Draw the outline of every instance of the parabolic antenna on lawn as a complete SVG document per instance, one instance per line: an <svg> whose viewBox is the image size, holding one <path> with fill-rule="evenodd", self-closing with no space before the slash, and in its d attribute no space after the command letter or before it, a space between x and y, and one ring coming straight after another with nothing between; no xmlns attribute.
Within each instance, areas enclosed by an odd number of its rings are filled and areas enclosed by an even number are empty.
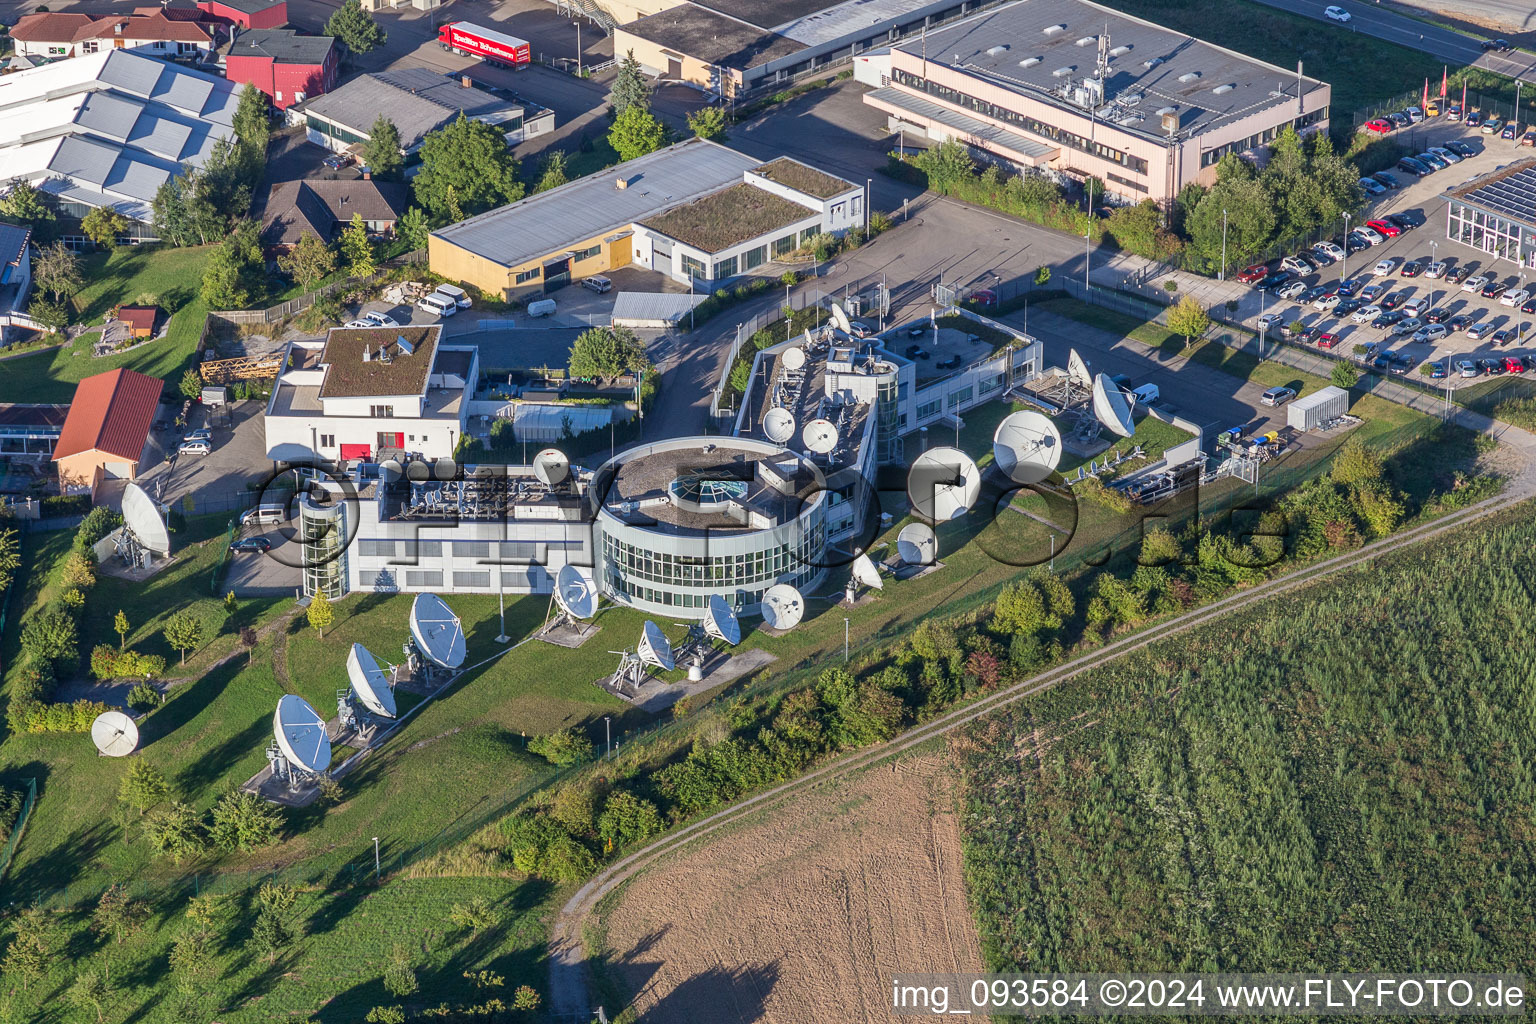
<svg viewBox="0 0 1536 1024"><path fill-rule="evenodd" d="M837 428L831 421L824 418L816 418L807 423L802 433L802 439L807 450L819 454L830 453L835 447L839 437Z"/></svg>
<svg viewBox="0 0 1536 1024"><path fill-rule="evenodd" d="M301 697L289 693L280 699L274 718L274 734L279 750L292 765L305 772L318 773L328 769L331 758L331 746L323 718Z"/></svg>
<svg viewBox="0 0 1536 1024"><path fill-rule="evenodd" d="M945 522L962 516L975 504L980 492L980 472L974 461L962 451L951 447L938 447L923 453L914 462L908 474L908 496L915 514L931 522Z"/></svg>
<svg viewBox="0 0 1536 1024"><path fill-rule="evenodd" d="M1069 379L1080 384L1086 388L1092 386L1092 375L1086 363L1075 348L1069 351L1068 366L1068 373Z"/></svg>
<svg viewBox="0 0 1536 1024"><path fill-rule="evenodd" d="M466 653L466 639L460 620L436 594L422 593L417 596L413 604L410 621L411 633L424 656L434 664L447 669L457 668L463 663Z"/></svg>
<svg viewBox="0 0 1536 1024"><path fill-rule="evenodd" d="M1101 373L1094 379L1092 403L1094 414L1101 424L1122 437L1131 437L1135 430L1130 406L1120 388Z"/></svg>
<svg viewBox="0 0 1536 1024"><path fill-rule="evenodd" d="M845 334L852 335L852 328L849 319L839 303L833 301L830 313L834 326Z"/></svg>
<svg viewBox="0 0 1536 1024"><path fill-rule="evenodd" d="M712 594L709 600L703 625L707 635L722 640L731 646L736 646L741 640L741 629L738 618L735 612L719 594Z"/></svg>
<svg viewBox="0 0 1536 1024"><path fill-rule="evenodd" d="M806 354L804 349L799 347L792 347L785 350L782 357L783 367L790 370L796 370L802 368L806 362Z"/></svg>
<svg viewBox="0 0 1536 1024"><path fill-rule="evenodd" d="M794 416L789 410L782 407L776 407L769 410L765 415L763 424L765 434L769 440L777 444L783 444L792 438L796 425Z"/></svg>
<svg viewBox="0 0 1536 1024"><path fill-rule="evenodd" d="M155 503L138 484L130 482L125 488L122 506L125 525L132 531L142 546L152 552L163 555L169 554L170 540L166 526Z"/></svg>
<svg viewBox="0 0 1536 1024"><path fill-rule="evenodd" d="M354 643L350 649L347 661L347 671L353 693L369 712L393 719L397 713L394 695L388 679L372 654L361 643Z"/></svg>
<svg viewBox="0 0 1536 1024"><path fill-rule="evenodd" d="M874 563L867 554L859 554L854 560L851 567L852 576L858 583L875 590L883 590L883 581Z"/></svg>
<svg viewBox="0 0 1536 1024"><path fill-rule="evenodd" d="M97 716L91 725L91 735L93 742L100 753L105 756L120 757L132 753L137 747L139 740L139 733L135 722L131 717L120 711L106 711Z"/></svg>
<svg viewBox="0 0 1536 1024"><path fill-rule="evenodd" d="M536 477L540 482L548 486L554 486L564 481L569 475L570 463L566 455L557 449L550 448L540 451L533 459L533 470Z"/></svg>
<svg viewBox="0 0 1536 1024"><path fill-rule="evenodd" d="M565 564L557 573L554 596L556 601L564 612L577 619L588 619L595 613L598 602L598 590L595 580L589 572L575 565Z"/></svg>
<svg viewBox="0 0 1536 1024"><path fill-rule="evenodd" d="M1030 410L1011 413L999 423L993 437L993 456L998 468L1015 483L1026 485L1042 482L1056 470L1062 456L1062 438L1055 424L1044 414Z"/></svg>
<svg viewBox="0 0 1536 1024"><path fill-rule="evenodd" d="M667 671L675 669L675 663L670 642L660 628L652 620L646 620L643 626L642 637L637 648L637 653L641 661Z"/></svg>
<svg viewBox="0 0 1536 1024"><path fill-rule="evenodd" d="M911 565L931 565L937 558L937 538L930 526L920 523L913 523L903 528L898 535L897 542L898 556L902 562Z"/></svg>
<svg viewBox="0 0 1536 1024"><path fill-rule="evenodd" d="M760 611L765 623L768 627L780 630L789 630L795 627L802 619L805 607L803 595L791 584L776 584L764 592L760 605Z"/></svg>

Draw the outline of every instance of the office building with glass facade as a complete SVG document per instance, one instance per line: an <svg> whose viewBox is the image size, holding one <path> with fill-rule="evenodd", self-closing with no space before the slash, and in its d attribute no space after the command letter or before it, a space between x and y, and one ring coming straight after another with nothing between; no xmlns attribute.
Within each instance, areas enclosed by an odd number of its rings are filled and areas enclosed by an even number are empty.
<svg viewBox="0 0 1536 1024"><path fill-rule="evenodd" d="M1496 259L1505 259L1522 267L1536 267L1536 159L1527 159L1509 165L1469 181L1445 193L1447 214L1447 238Z"/></svg>

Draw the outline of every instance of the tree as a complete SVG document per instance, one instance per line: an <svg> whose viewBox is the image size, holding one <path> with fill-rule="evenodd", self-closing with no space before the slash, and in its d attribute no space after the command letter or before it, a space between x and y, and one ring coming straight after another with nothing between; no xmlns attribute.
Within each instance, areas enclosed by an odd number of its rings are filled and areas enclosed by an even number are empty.
<svg viewBox="0 0 1536 1024"><path fill-rule="evenodd" d="M74 658L77 653L78 633L75 618L59 610L47 610L34 615L23 628L20 635L20 646L24 653L40 661L54 662Z"/></svg>
<svg viewBox="0 0 1536 1024"><path fill-rule="evenodd" d="M513 1010L528 1011L536 1011L541 1004L541 998L538 992L530 986L523 985L514 990L512 1005Z"/></svg>
<svg viewBox="0 0 1536 1024"><path fill-rule="evenodd" d="M911 163L925 173L930 187L939 192L947 191L975 175L975 164L967 147L954 139L949 139L937 146L916 154L911 159Z"/></svg>
<svg viewBox="0 0 1536 1024"><path fill-rule="evenodd" d="M248 652L248 667L252 665L254 658L254 650L260 640L257 631L252 627L247 626L240 629L239 638L240 643Z"/></svg>
<svg viewBox="0 0 1536 1024"><path fill-rule="evenodd" d="M36 321L50 334L61 334L68 325L70 318L70 310L65 304L38 298L30 303L27 312Z"/></svg>
<svg viewBox="0 0 1536 1024"><path fill-rule="evenodd" d="M1347 363L1338 363L1333 368L1330 375L1331 384L1346 390L1355 386L1359 378L1359 374L1355 367Z"/></svg>
<svg viewBox="0 0 1536 1024"><path fill-rule="evenodd" d="M207 982L216 976L216 963L213 953L212 937L204 930L192 929L178 935L168 958L179 991L188 996L203 990Z"/></svg>
<svg viewBox="0 0 1536 1024"><path fill-rule="evenodd" d="M568 367L570 375L575 378L609 380L626 373L642 372L650 367L650 362L644 351L644 345L631 329L621 327L594 327L585 331L573 342Z"/></svg>
<svg viewBox="0 0 1536 1024"><path fill-rule="evenodd" d="M0 218L27 223L36 231L39 226L54 221L56 216L44 194L23 178L12 178L0 198Z"/></svg>
<svg viewBox="0 0 1536 1024"><path fill-rule="evenodd" d="M93 913L91 927L93 931L110 935L119 946L124 940L142 929L149 916L149 907L145 901L133 898L121 882L110 886L103 892Z"/></svg>
<svg viewBox="0 0 1536 1024"><path fill-rule="evenodd" d="M629 161L658 150L666 144L667 132L665 126L644 107L639 105L632 105L615 118L608 135L610 144L619 155L622 161Z"/></svg>
<svg viewBox="0 0 1536 1024"><path fill-rule="evenodd" d="M726 114L724 108L717 106L709 106L687 116L687 124L697 138L714 139L723 135L726 127Z"/></svg>
<svg viewBox="0 0 1536 1024"><path fill-rule="evenodd" d="M610 101L616 118L634 106L648 112L649 106L650 86L638 61L631 49L620 62L610 96Z"/></svg>
<svg viewBox="0 0 1536 1024"><path fill-rule="evenodd" d="M0 592L10 586L15 569L20 566L19 541L17 531L13 529L0 530Z"/></svg>
<svg viewBox="0 0 1536 1024"><path fill-rule="evenodd" d="M284 818L278 809L253 793L233 791L221 798L212 811L212 825L209 830L210 837L215 846L225 850L247 852L271 845L279 840Z"/></svg>
<svg viewBox="0 0 1536 1024"><path fill-rule="evenodd" d="M1187 345L1194 337L1202 336L1211 324L1208 313L1192 295L1185 295L1176 306L1170 310L1167 317L1168 327L1175 332L1185 337Z"/></svg>
<svg viewBox="0 0 1536 1024"><path fill-rule="evenodd" d="M82 230L96 245L108 250L116 249L118 243L118 238L130 229L131 224L128 218L109 207L104 206L93 208L81 221Z"/></svg>
<svg viewBox="0 0 1536 1024"><path fill-rule="evenodd" d="M323 34L336 37L351 54L364 54L384 44L388 37L371 14L362 10L359 0L346 0L330 17L326 23Z"/></svg>
<svg viewBox="0 0 1536 1024"><path fill-rule="evenodd" d="M364 163L375 178L391 180L397 176L403 164L402 143L398 128L389 117L381 113L377 117L370 130L363 152Z"/></svg>
<svg viewBox="0 0 1536 1024"><path fill-rule="evenodd" d="M496 923L497 916L489 900L483 896L474 896L466 903L456 903L451 907L449 917L451 923L456 927L468 930L473 936Z"/></svg>
<svg viewBox="0 0 1536 1024"><path fill-rule="evenodd" d="M402 998L413 994L419 990L419 985L413 968L409 950L405 945L396 943L392 948L382 980L385 988L392 995Z"/></svg>
<svg viewBox="0 0 1536 1024"><path fill-rule="evenodd" d="M158 767L141 756L131 761L119 787L118 799L138 811L141 816L147 811L161 802L169 794L169 786L163 773Z"/></svg>
<svg viewBox="0 0 1536 1024"><path fill-rule="evenodd" d="M259 239L259 230L252 220L241 220L210 255L205 267L201 295L210 308L218 310L245 308L262 285L264 264Z"/></svg>
<svg viewBox="0 0 1536 1024"><path fill-rule="evenodd" d="M297 892L293 887L274 883L264 883L257 892L258 917L253 928L253 937L258 949L270 964L296 937L296 929L291 920L294 906L297 900Z"/></svg>
<svg viewBox="0 0 1536 1024"><path fill-rule="evenodd" d="M429 227L427 218L420 207L412 206L401 217L396 225L396 232L413 250L425 248L428 243Z"/></svg>
<svg viewBox="0 0 1536 1024"><path fill-rule="evenodd" d="M310 290L321 280L336 270L336 255L328 244L312 232L305 232L297 244L277 258L278 268L286 273L306 291Z"/></svg>
<svg viewBox="0 0 1536 1024"><path fill-rule="evenodd" d="M534 188L535 193L544 192L564 184L568 181L566 170L566 157L563 151L558 149L549 153L545 159L541 176Z"/></svg>
<svg viewBox="0 0 1536 1024"><path fill-rule="evenodd" d="M365 1018L365 1024L405 1024L406 1018L403 1006L379 1006L371 1009Z"/></svg>
<svg viewBox="0 0 1536 1024"><path fill-rule="evenodd" d="M466 117L462 112L455 121L441 129L427 134L421 146L421 169L413 183L415 196L424 209L436 219L460 218L520 199L524 193L524 187L517 177L517 163L507 146L505 136L500 128Z"/></svg>
<svg viewBox="0 0 1536 1024"><path fill-rule="evenodd" d="M244 150L246 159L264 160L270 138L271 126L270 107L267 95L248 82L240 91L237 108L233 118L235 134Z"/></svg>
<svg viewBox="0 0 1536 1024"><path fill-rule="evenodd" d="M40 907L34 905L21 911L14 924L12 939L0 964L0 971L9 976L21 978L23 990L26 991L31 981L38 979L51 967L54 950L54 927L46 912Z"/></svg>
<svg viewBox="0 0 1536 1024"><path fill-rule="evenodd" d="M199 397L204 385L201 377L197 370L188 368L183 374L178 383L178 390L185 398L194 399Z"/></svg>
<svg viewBox="0 0 1536 1024"><path fill-rule="evenodd" d="M66 587L87 590L95 585L96 580L94 555L88 551L72 550L62 561L59 571L59 581Z"/></svg>
<svg viewBox="0 0 1536 1024"><path fill-rule="evenodd" d="M619 848L640 842L663 831L665 827L659 811L654 804L625 791L620 790L610 794L597 821L597 832L610 846Z"/></svg>
<svg viewBox="0 0 1536 1024"><path fill-rule="evenodd" d="M130 629L129 621L124 611L120 609L116 614L113 625L114 631L120 636L120 650L125 649L126 636Z"/></svg>
<svg viewBox="0 0 1536 1024"><path fill-rule="evenodd" d="M564 730L533 737L528 743L529 751L542 757L557 766L568 766L590 760L594 755L593 744L579 728L573 727Z"/></svg>
<svg viewBox="0 0 1536 1024"><path fill-rule="evenodd" d="M163 634L168 645L181 654L181 665L185 665L186 653L198 647L204 641L204 628L201 620L190 612L180 612L170 617L163 629Z"/></svg>
<svg viewBox="0 0 1536 1024"><path fill-rule="evenodd" d="M359 213L354 213L352 219L343 230L339 244L340 254L350 275L363 278L369 277L377 271L377 263L372 244L368 236L366 225Z"/></svg>
<svg viewBox="0 0 1536 1024"><path fill-rule="evenodd" d="M49 293L55 301L60 301L74 294L81 287L83 280L77 254L61 242L55 242L50 245L39 249L32 262L33 279L38 288Z"/></svg>
<svg viewBox="0 0 1536 1024"><path fill-rule="evenodd" d="M309 623L323 639L323 630L329 627L334 620L334 609L330 601L323 592L318 592L313 595L306 611L306 616Z"/></svg>
<svg viewBox="0 0 1536 1024"><path fill-rule="evenodd" d="M184 858L198 854L205 848L204 828L197 812L187 804L176 801L166 807L158 809L145 816L141 826L143 834L152 849L158 854L169 856L178 866Z"/></svg>
<svg viewBox="0 0 1536 1024"><path fill-rule="evenodd" d="M65 994L66 1001L72 1006L81 1010L94 1010L98 1022L103 1021L105 1004L110 995L109 987L103 976L94 970L86 970L77 975Z"/></svg>

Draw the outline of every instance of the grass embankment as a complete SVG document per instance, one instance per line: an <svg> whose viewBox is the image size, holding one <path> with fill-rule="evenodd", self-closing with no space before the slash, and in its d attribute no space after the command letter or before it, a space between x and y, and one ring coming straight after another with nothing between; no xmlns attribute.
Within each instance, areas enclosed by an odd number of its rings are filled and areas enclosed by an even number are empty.
<svg viewBox="0 0 1536 1024"><path fill-rule="evenodd" d="M1457 404L1527 430L1536 430L1536 382L1523 377L1504 376L1483 381L1469 387L1456 388L1454 394Z"/></svg>
<svg viewBox="0 0 1536 1024"><path fill-rule="evenodd" d="M1536 928L1528 909L1536 902L1536 842L1529 811L1536 793L1528 767L1536 752L1531 716L1507 712L1529 704L1529 665L1521 647L1500 641L1505 622L1529 621L1536 608L1527 580L1535 568L1536 524L1514 515L1332 578L1329 583L1150 648L979 723L965 744L967 875L989 970L1393 970L1420 963L1454 964L1459 971L1531 971Z"/></svg>

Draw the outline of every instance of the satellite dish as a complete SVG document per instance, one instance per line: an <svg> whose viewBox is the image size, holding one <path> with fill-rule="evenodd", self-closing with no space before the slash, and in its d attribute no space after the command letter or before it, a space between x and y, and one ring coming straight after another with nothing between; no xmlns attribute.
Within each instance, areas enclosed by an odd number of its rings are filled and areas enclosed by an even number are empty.
<svg viewBox="0 0 1536 1024"><path fill-rule="evenodd" d="M139 741L139 732L133 718L120 711L106 711L97 716L91 725L91 738L101 755L113 757L121 757L131 753L136 749Z"/></svg>
<svg viewBox="0 0 1536 1024"><path fill-rule="evenodd" d="M806 355L804 349L797 347L786 349L782 356L783 365L786 369L793 370L802 368L806 362Z"/></svg>
<svg viewBox="0 0 1536 1024"><path fill-rule="evenodd" d="M764 592L760 604L760 611L766 626L779 630L786 631L794 628L802 619L805 608L804 598L796 588L788 584L775 584Z"/></svg>
<svg viewBox="0 0 1536 1024"><path fill-rule="evenodd" d="M554 486L563 482L569 476L570 464L568 457L559 450L551 448L538 452L533 461L534 476L542 483L548 486Z"/></svg>
<svg viewBox="0 0 1536 1024"><path fill-rule="evenodd" d="M707 635L722 640L731 646L736 646L741 641L741 629L738 618L735 612L719 594L711 594L709 600L703 625Z"/></svg>
<svg viewBox="0 0 1536 1024"><path fill-rule="evenodd" d="M437 595L423 592L417 596L413 604L410 621L411 633L419 649L428 660L442 668L452 669L460 666L466 657L466 641L461 621Z"/></svg>
<svg viewBox="0 0 1536 1024"><path fill-rule="evenodd" d="M158 509L152 499L138 484L130 482L125 488L122 505L124 523L144 548L157 554L166 555L170 549L170 540L167 529Z"/></svg>
<svg viewBox="0 0 1536 1024"><path fill-rule="evenodd" d="M867 554L859 554L852 563L852 576L858 583L875 590L883 590L883 580L874 563Z"/></svg>
<svg viewBox="0 0 1536 1024"><path fill-rule="evenodd" d="M848 317L838 302L833 302L831 305L830 315L835 327L845 334L851 335L852 331L851 324Z"/></svg>
<svg viewBox="0 0 1536 1024"><path fill-rule="evenodd" d="M669 671L675 669L675 663L670 642L660 628L652 620L645 620L643 627L642 637L637 648L637 653L642 662Z"/></svg>
<svg viewBox="0 0 1536 1024"><path fill-rule="evenodd" d="M1086 362L1074 348L1069 351L1068 366L1068 373L1069 379L1078 383L1085 387L1091 387L1093 378Z"/></svg>
<svg viewBox="0 0 1536 1024"><path fill-rule="evenodd" d="M567 563L557 571L554 596L562 611L576 619L588 619L596 612L599 596L596 581L586 569Z"/></svg>
<svg viewBox="0 0 1536 1024"><path fill-rule="evenodd" d="M274 732L277 745L283 756L293 765L305 772L318 773L328 769L331 758L331 746L324 719L301 697L289 693L280 699L274 718Z"/></svg>
<svg viewBox="0 0 1536 1024"><path fill-rule="evenodd" d="M1026 485L1038 483L1055 471L1062 456L1062 438L1055 424L1044 414L1030 410L1011 413L999 423L993 437L993 455L998 468L1015 483Z"/></svg>
<svg viewBox="0 0 1536 1024"><path fill-rule="evenodd" d="M395 718L397 713L394 695L388 679L375 658L362 644L354 643L350 649L347 661L347 671L353 694L372 713L390 718Z"/></svg>
<svg viewBox="0 0 1536 1024"><path fill-rule="evenodd" d="M831 421L824 418L816 418L807 423L802 433L802 439L807 450L820 454L830 453L836 445L839 438L837 428Z"/></svg>
<svg viewBox="0 0 1536 1024"><path fill-rule="evenodd" d="M980 472L974 461L962 451L951 447L938 447L925 452L915 460L908 475L908 496L915 514L931 522L944 522L961 517L975 504L980 492Z"/></svg>
<svg viewBox="0 0 1536 1024"><path fill-rule="evenodd" d="M764 431L769 440L777 444L783 444L791 439L795 431L796 423L793 414L782 406L769 409L764 418Z"/></svg>
<svg viewBox="0 0 1536 1024"><path fill-rule="evenodd" d="M914 565L931 565L937 558L937 539L932 529L924 523L913 523L903 528L898 535L897 542L898 556L903 563Z"/></svg>
<svg viewBox="0 0 1536 1024"><path fill-rule="evenodd" d="M1131 437L1135 430L1130 406L1120 388L1101 373L1094 379L1092 404L1094 413L1101 424L1122 437Z"/></svg>

